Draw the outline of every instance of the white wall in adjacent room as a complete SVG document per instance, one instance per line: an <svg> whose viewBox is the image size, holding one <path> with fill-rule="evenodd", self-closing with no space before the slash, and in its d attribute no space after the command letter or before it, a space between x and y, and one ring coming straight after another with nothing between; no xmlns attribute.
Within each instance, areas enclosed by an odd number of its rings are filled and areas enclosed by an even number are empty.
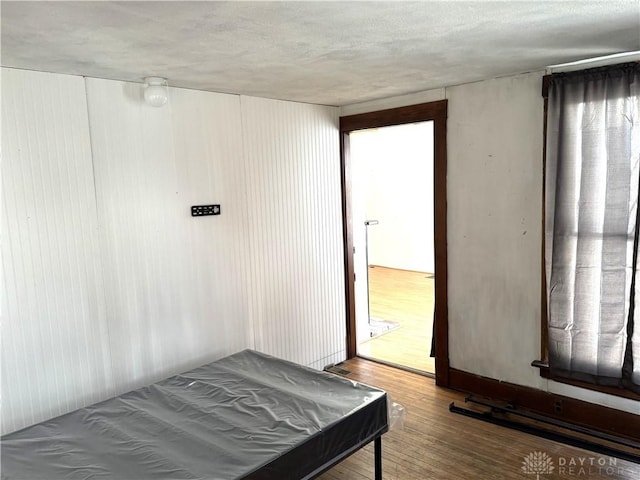
<svg viewBox="0 0 640 480"><path fill-rule="evenodd" d="M433 121L413 124L355 131L350 133L351 195L352 230L354 253L356 332L358 344L369 339L368 271L367 264L399 269L434 273L434 269L433 130ZM378 220L378 225L365 226L366 220Z"/></svg>
<svg viewBox="0 0 640 480"><path fill-rule="evenodd" d="M368 242L369 264L399 269L434 273L434 212L433 189L433 122L421 122L413 124L358 131L350 133L350 149L352 169L351 179L354 203L362 203L364 218L354 218L354 229L364 229L364 219L377 219L380 224L368 226Z"/></svg>

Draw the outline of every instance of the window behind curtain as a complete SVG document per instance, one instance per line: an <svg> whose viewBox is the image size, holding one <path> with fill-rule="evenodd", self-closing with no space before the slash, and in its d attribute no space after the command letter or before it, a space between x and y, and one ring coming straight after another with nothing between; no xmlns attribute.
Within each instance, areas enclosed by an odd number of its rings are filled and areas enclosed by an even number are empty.
<svg viewBox="0 0 640 480"><path fill-rule="evenodd" d="M552 374L603 385L624 386L640 392L640 331L633 326L640 317L640 278L638 274L638 206L640 171L640 64L635 63L552 76L549 86L547 125L546 202L546 273L547 277L549 366Z"/></svg>

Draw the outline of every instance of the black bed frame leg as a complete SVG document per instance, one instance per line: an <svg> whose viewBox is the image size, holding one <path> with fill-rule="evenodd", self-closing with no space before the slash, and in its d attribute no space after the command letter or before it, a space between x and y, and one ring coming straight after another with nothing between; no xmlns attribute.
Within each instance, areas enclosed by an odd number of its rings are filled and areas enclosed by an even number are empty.
<svg viewBox="0 0 640 480"><path fill-rule="evenodd" d="M375 471L375 480L382 480L382 436L378 436L374 441Z"/></svg>

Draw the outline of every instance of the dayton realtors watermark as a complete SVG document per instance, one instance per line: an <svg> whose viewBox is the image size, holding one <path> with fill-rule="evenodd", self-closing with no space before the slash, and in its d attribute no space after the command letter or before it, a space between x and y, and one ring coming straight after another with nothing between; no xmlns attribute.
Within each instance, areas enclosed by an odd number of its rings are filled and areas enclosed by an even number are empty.
<svg viewBox="0 0 640 480"><path fill-rule="evenodd" d="M574 477L596 477L601 478L609 476L613 477L629 475L632 479L634 475L640 475L640 466L637 470L627 465L623 462L614 457L602 456L559 456L554 458L545 452L535 451L524 457L521 468L526 474L536 475L536 480L540 480L543 475L558 474L561 478Z"/></svg>
<svg viewBox="0 0 640 480"><path fill-rule="evenodd" d="M614 457L593 456L575 457L561 457L557 458L558 464L558 473L563 476L591 476L595 475L602 476L606 476L623 475L628 473L632 473L630 469L618 464L618 459Z"/></svg>

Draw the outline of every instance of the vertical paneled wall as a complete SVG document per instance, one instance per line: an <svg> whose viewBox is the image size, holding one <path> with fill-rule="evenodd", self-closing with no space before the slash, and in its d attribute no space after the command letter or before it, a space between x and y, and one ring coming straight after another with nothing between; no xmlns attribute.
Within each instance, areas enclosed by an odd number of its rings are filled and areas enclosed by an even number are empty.
<svg viewBox="0 0 640 480"><path fill-rule="evenodd" d="M2 359L2 432L11 431L113 395L114 389L109 351L109 332L105 311L104 292L99 251L98 230L84 81L78 77L2 69L2 260L3 272L1 341Z"/></svg>
<svg viewBox="0 0 640 480"><path fill-rule="evenodd" d="M107 312L112 326L111 345L116 383L120 392L128 389L249 346L252 342L245 298L242 254L246 249L246 213L244 207L239 96L170 88L169 104L162 108L149 107L141 99L141 85L97 79L86 79L98 202L98 214L102 227L100 240L105 276ZM222 216L191 217L190 205L222 204Z"/></svg>
<svg viewBox="0 0 640 480"><path fill-rule="evenodd" d="M2 69L2 235L3 277L2 318L2 433L9 432L251 346L316 368L345 359L345 321L337 119L337 109L333 108L170 88L168 105L157 109L143 104L140 84ZM221 204L221 216L190 217L191 205Z"/></svg>
<svg viewBox="0 0 640 480"><path fill-rule="evenodd" d="M345 358L346 334L342 236L339 145L337 109L333 108L242 96L242 100L250 248L249 297L251 313L256 331L256 348L265 352L318 368Z"/></svg>

